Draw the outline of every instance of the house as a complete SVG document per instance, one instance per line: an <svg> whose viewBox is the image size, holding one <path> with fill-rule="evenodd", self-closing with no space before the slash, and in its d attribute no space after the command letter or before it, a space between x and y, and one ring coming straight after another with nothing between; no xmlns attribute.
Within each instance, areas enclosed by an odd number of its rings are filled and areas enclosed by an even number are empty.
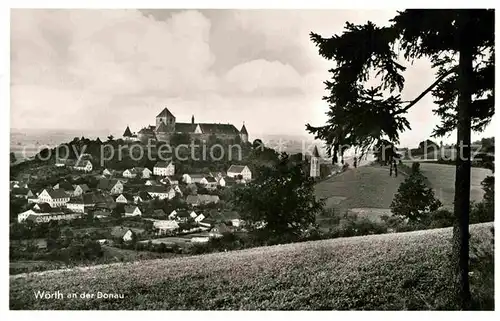
<svg viewBox="0 0 500 321"><path fill-rule="evenodd" d="M60 158L56 160L55 165L57 167L67 167L65 166L71 167L75 165L75 160L71 159L60 159Z"/></svg>
<svg viewBox="0 0 500 321"><path fill-rule="evenodd" d="M202 174L183 174L182 179L186 184L188 184L197 183L204 184L206 175Z"/></svg>
<svg viewBox="0 0 500 321"><path fill-rule="evenodd" d="M177 212L178 211L174 210L168 215L169 220L173 220L177 218Z"/></svg>
<svg viewBox="0 0 500 321"><path fill-rule="evenodd" d="M217 178L216 176L215 180L216 179L218 185L222 187L225 187L226 185L226 181L224 177L221 177Z"/></svg>
<svg viewBox="0 0 500 321"><path fill-rule="evenodd" d="M227 176L227 174L223 172L210 172L209 174L210 176L215 178L216 180L220 178L222 178L226 176Z"/></svg>
<svg viewBox="0 0 500 321"><path fill-rule="evenodd" d="M161 186L161 184L154 180L149 179L149 180L146 181L144 185L147 186Z"/></svg>
<svg viewBox="0 0 500 321"><path fill-rule="evenodd" d="M120 194L123 192L123 184L120 180L114 179L101 179L98 184L97 189L104 191L106 191L113 195Z"/></svg>
<svg viewBox="0 0 500 321"><path fill-rule="evenodd" d="M160 235L166 234L168 232L173 231L179 228L178 222L177 222L173 220L155 220L153 223L154 228L157 229L157 234Z"/></svg>
<svg viewBox="0 0 500 321"><path fill-rule="evenodd" d="M153 174L157 176L171 176L175 174L175 168L174 164L170 161L169 163L160 161L155 164L153 168Z"/></svg>
<svg viewBox="0 0 500 321"><path fill-rule="evenodd" d="M204 214L200 214L193 220L198 223L204 220L205 218Z"/></svg>
<svg viewBox="0 0 500 321"><path fill-rule="evenodd" d="M224 185L225 187L229 187L233 186L237 184L237 180L235 178L227 176L227 177L224 178Z"/></svg>
<svg viewBox="0 0 500 321"><path fill-rule="evenodd" d="M17 219L19 223L25 222L27 218L31 215L35 215L37 214L34 210L30 209L31 210L28 210L19 214L18 213Z"/></svg>
<svg viewBox="0 0 500 321"><path fill-rule="evenodd" d="M134 167L132 170L141 178L145 179L149 179L151 177L152 173L152 172L150 169L141 167Z"/></svg>
<svg viewBox="0 0 500 321"><path fill-rule="evenodd" d="M95 202L92 194L85 194L71 199L66 203L66 207L72 211L75 212L81 213L88 212L89 209L95 206Z"/></svg>
<svg viewBox="0 0 500 321"><path fill-rule="evenodd" d="M195 206L213 203L218 203L220 199L219 200L219 196L215 195L199 194L197 195L188 195L186 199L186 203L190 204L191 206Z"/></svg>
<svg viewBox="0 0 500 321"><path fill-rule="evenodd" d="M244 221L240 219L232 219L230 220L232 225L232 226L236 227L240 227L244 225Z"/></svg>
<svg viewBox="0 0 500 321"><path fill-rule="evenodd" d="M126 204L130 203L134 203L134 198L132 195L125 193L121 193L115 200L116 203Z"/></svg>
<svg viewBox="0 0 500 321"><path fill-rule="evenodd" d="M115 170L109 169L104 169L102 175L107 176L105 177L120 176L118 175L123 173L120 172Z"/></svg>
<svg viewBox="0 0 500 321"><path fill-rule="evenodd" d="M175 197L175 192L173 188L167 188L164 186L148 186L146 190L150 195L150 196L154 198L158 197L160 199L171 199Z"/></svg>
<svg viewBox="0 0 500 321"><path fill-rule="evenodd" d="M11 194L15 197L28 199L33 197L34 195L32 191L30 189L26 188L15 188L11 190Z"/></svg>
<svg viewBox="0 0 500 321"><path fill-rule="evenodd" d="M138 203L147 202L151 200L152 200L152 198L150 194L146 191L141 191L136 195L134 197L134 203Z"/></svg>
<svg viewBox="0 0 500 321"><path fill-rule="evenodd" d="M216 179L215 178L211 176L208 176L203 179L205 180L204 182L205 188L210 189L212 190L217 188L218 183Z"/></svg>
<svg viewBox="0 0 500 321"><path fill-rule="evenodd" d="M167 185L174 186L179 184L179 181L172 176L166 176L160 180L160 183Z"/></svg>
<svg viewBox="0 0 500 321"><path fill-rule="evenodd" d="M193 217L193 219L197 217L199 215L197 214L193 211L192 210L190 214L189 214L192 219Z"/></svg>
<svg viewBox="0 0 500 321"><path fill-rule="evenodd" d="M48 222L52 220L69 220L74 219L80 217L80 214L74 213L65 213L58 210L54 208L50 207L50 205L46 203L37 204L31 209L22 213L18 214L18 222L21 223L27 221L31 221L35 223L41 223Z"/></svg>
<svg viewBox="0 0 500 321"><path fill-rule="evenodd" d="M136 171L133 169L127 169L122 173L123 177L130 178L135 178L137 175Z"/></svg>
<svg viewBox="0 0 500 321"><path fill-rule="evenodd" d="M227 172L227 176L229 177L238 178L241 174L241 177L247 181L251 180L252 178L252 174L248 166L244 165L231 165Z"/></svg>
<svg viewBox="0 0 500 321"><path fill-rule="evenodd" d="M71 193L73 193L74 187L69 181L65 180L61 181L55 185L53 187L54 190L60 189L61 188Z"/></svg>
<svg viewBox="0 0 500 321"><path fill-rule="evenodd" d="M132 239L137 236L136 232L129 228L119 226L115 226L111 231L111 235L115 238L120 238L124 241L126 242L134 240Z"/></svg>
<svg viewBox="0 0 500 321"><path fill-rule="evenodd" d="M38 202L41 203L47 203L52 207L60 207L65 205L70 199L69 195L66 193L64 189L58 188L60 189L53 190L55 189L44 189L38 196Z"/></svg>
<svg viewBox="0 0 500 321"><path fill-rule="evenodd" d="M209 236L196 236L192 237L190 241L192 242L190 243L208 243L209 241Z"/></svg>
<svg viewBox="0 0 500 321"><path fill-rule="evenodd" d="M81 195L90 191L90 190L87 184L82 184L78 185L74 185L74 189L72 194L73 196L77 196Z"/></svg>
<svg viewBox="0 0 500 321"><path fill-rule="evenodd" d="M188 221L190 217L190 213L188 211L184 210L179 210L181 211L177 211L176 217L175 219L179 222L186 222Z"/></svg>
<svg viewBox="0 0 500 321"><path fill-rule="evenodd" d="M73 168L76 170L81 171L87 172L91 172L93 168L92 163L88 160L81 161L81 160L77 162Z"/></svg>
<svg viewBox="0 0 500 321"><path fill-rule="evenodd" d="M232 232L232 230L223 223L217 225L211 229L209 235L214 238L219 238L223 236L223 234Z"/></svg>
<svg viewBox="0 0 500 321"><path fill-rule="evenodd" d="M138 206L132 205L126 205L125 208L125 215L126 217L135 216L141 216L142 214Z"/></svg>
<svg viewBox="0 0 500 321"><path fill-rule="evenodd" d="M31 221L35 223L46 223L55 220L57 221L62 220L71 220L76 219L81 217L81 215L82 214L74 213L52 212L54 213L44 213L42 214L38 213L29 215L26 219L26 221Z"/></svg>

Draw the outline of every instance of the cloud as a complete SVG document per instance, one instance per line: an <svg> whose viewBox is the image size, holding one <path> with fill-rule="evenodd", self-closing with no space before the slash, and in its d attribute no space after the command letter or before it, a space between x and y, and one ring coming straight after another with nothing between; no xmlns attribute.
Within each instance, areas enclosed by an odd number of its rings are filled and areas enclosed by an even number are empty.
<svg viewBox="0 0 500 321"><path fill-rule="evenodd" d="M284 64L278 61L270 61L259 59L240 64L234 67L226 73L225 80L236 89L248 93L255 92L256 90L264 88L269 89L293 89L298 91L302 91L303 80L296 70L288 64Z"/></svg>

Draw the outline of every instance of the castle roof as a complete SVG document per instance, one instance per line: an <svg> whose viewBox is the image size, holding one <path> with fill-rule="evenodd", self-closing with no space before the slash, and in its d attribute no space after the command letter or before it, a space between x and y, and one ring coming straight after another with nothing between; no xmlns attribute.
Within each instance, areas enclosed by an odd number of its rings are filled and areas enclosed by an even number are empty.
<svg viewBox="0 0 500 321"><path fill-rule="evenodd" d="M157 117L168 117L175 118L175 116L166 108L165 108L155 117L159 118Z"/></svg>
<svg viewBox="0 0 500 321"><path fill-rule="evenodd" d="M175 132L180 133L194 133L195 130L197 125L196 124L188 123L176 123L175 126Z"/></svg>
<svg viewBox="0 0 500 321"><path fill-rule="evenodd" d="M160 124L157 129L157 132L162 133L168 132L167 131L167 129L164 123L162 122L160 122Z"/></svg>
<svg viewBox="0 0 500 321"><path fill-rule="evenodd" d="M240 133L239 132L235 126L231 124L223 124L209 123L205 123L203 124L199 124L203 134L230 134L237 135Z"/></svg>
<svg viewBox="0 0 500 321"><path fill-rule="evenodd" d="M243 125L240 131L241 134L247 134L248 136L248 133L244 124Z"/></svg>
<svg viewBox="0 0 500 321"><path fill-rule="evenodd" d="M127 126L125 131L123 135L123 137L131 137L132 135L131 131L130 130L129 126Z"/></svg>
<svg viewBox="0 0 500 321"><path fill-rule="evenodd" d="M320 157L319 154L317 147L318 146L314 146L314 148L312 154L313 157Z"/></svg>

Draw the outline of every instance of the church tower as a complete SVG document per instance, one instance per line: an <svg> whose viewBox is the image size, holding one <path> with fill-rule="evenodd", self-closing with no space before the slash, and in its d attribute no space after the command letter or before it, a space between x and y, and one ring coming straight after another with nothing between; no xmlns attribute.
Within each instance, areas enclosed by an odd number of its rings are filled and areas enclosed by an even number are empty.
<svg viewBox="0 0 500 321"><path fill-rule="evenodd" d="M246 128L243 122L243 125L240 131L240 136L241 140L243 143L247 143L248 141L248 133Z"/></svg>
<svg viewBox="0 0 500 321"><path fill-rule="evenodd" d="M314 147L311 158L310 169L310 177L316 178L320 177L320 169L319 158L320 158L317 146L314 146Z"/></svg>

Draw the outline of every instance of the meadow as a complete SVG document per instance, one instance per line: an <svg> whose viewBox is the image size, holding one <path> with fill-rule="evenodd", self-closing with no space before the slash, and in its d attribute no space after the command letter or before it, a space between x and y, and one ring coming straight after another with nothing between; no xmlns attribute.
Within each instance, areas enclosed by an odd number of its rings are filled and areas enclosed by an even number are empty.
<svg viewBox="0 0 500 321"><path fill-rule="evenodd" d="M61 309L65 310L96 309L130 310L135 309L170 310L198 309L203 310L352 310L434 310L453 308L449 258L451 247L451 228L402 233L334 239L256 248L245 250L169 259L105 265L83 268L10 276L10 309ZM493 302L493 269L483 270L472 268L471 291L483 301ZM470 227L472 248L480 247L480 256L493 255L492 223L474 225ZM122 299L80 299L36 299L34 293L38 291L58 291L66 295L70 293L95 293L102 292L123 295Z"/></svg>

